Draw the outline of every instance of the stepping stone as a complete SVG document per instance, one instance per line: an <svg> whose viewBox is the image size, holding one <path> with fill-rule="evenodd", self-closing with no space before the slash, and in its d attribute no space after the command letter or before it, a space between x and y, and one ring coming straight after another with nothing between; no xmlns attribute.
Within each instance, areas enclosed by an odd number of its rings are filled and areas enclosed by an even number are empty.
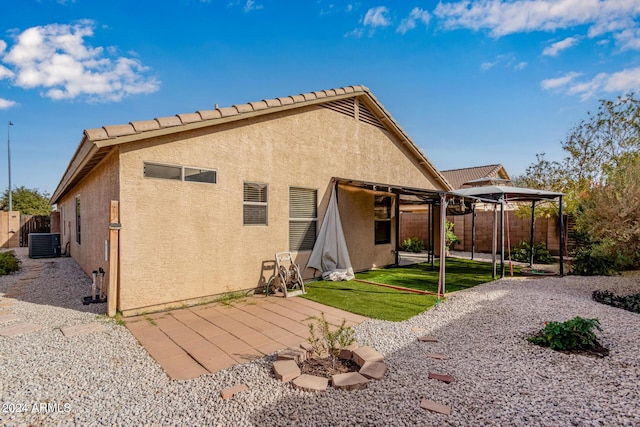
<svg viewBox="0 0 640 427"><path fill-rule="evenodd" d="M328 378L321 377L305 374L303 374L292 380L292 385L297 389L304 391L310 392L319 391L326 391L328 384Z"/></svg>
<svg viewBox="0 0 640 427"><path fill-rule="evenodd" d="M249 387L245 384L241 384L225 389L221 390L221 395L222 399L226 400L231 398L236 394L243 391L249 390Z"/></svg>
<svg viewBox="0 0 640 427"><path fill-rule="evenodd" d="M348 372L350 373L337 374L332 376L332 383L334 388L342 390L361 390L367 388L369 381L366 377L356 372Z"/></svg>
<svg viewBox="0 0 640 427"><path fill-rule="evenodd" d="M17 315L10 313L4 314L0 313L0 323L8 323L13 321L20 320L20 319Z"/></svg>
<svg viewBox="0 0 640 427"><path fill-rule="evenodd" d="M436 338L432 336L423 336L418 338L418 340L421 342L438 342L437 338Z"/></svg>
<svg viewBox="0 0 640 427"><path fill-rule="evenodd" d="M440 360L444 360L449 358L447 355L438 353L426 353L426 356L431 358L434 359Z"/></svg>
<svg viewBox="0 0 640 427"><path fill-rule="evenodd" d="M440 374L429 372L428 374L428 378L431 379L435 379L443 382L448 383L454 382L454 378L450 375Z"/></svg>
<svg viewBox="0 0 640 427"><path fill-rule="evenodd" d="M384 356L380 353L374 349L368 346L362 346L364 347L359 347L353 351L353 355L352 360L360 366L362 367L366 362L384 362Z"/></svg>
<svg viewBox="0 0 640 427"><path fill-rule="evenodd" d="M447 415L451 415L451 406L438 403L424 398L421 402L420 407L427 410L438 413Z"/></svg>
<svg viewBox="0 0 640 427"><path fill-rule="evenodd" d="M357 349L359 346L357 343L353 343L341 349L339 354L338 357L345 360L352 360L353 358L353 351Z"/></svg>
<svg viewBox="0 0 640 427"><path fill-rule="evenodd" d="M19 335L33 332L44 328L44 326L36 324L28 323L23 323L1 328L0 329L0 336L12 337Z"/></svg>
<svg viewBox="0 0 640 427"><path fill-rule="evenodd" d="M304 362L307 358L307 351L301 348L290 348L278 352L278 360L292 360L298 363Z"/></svg>
<svg viewBox="0 0 640 427"><path fill-rule="evenodd" d="M61 332L67 337L79 335L84 335L96 332L102 332L106 330L102 323L94 322L89 324L83 324L61 328Z"/></svg>
<svg viewBox="0 0 640 427"><path fill-rule="evenodd" d="M383 362L366 362L359 371L360 374L369 379L374 379L379 380L383 378L387 371L387 365Z"/></svg>
<svg viewBox="0 0 640 427"><path fill-rule="evenodd" d="M313 346L308 342L304 342L299 345L300 349L304 350L307 354L306 360L312 357L313 355Z"/></svg>
<svg viewBox="0 0 640 427"><path fill-rule="evenodd" d="M274 362L273 363L273 371L277 379L283 382L288 382L292 380L301 375L300 369L295 361L291 360L279 360Z"/></svg>
<svg viewBox="0 0 640 427"><path fill-rule="evenodd" d="M414 332L421 332L425 331L425 328L421 327L413 327L411 330Z"/></svg>

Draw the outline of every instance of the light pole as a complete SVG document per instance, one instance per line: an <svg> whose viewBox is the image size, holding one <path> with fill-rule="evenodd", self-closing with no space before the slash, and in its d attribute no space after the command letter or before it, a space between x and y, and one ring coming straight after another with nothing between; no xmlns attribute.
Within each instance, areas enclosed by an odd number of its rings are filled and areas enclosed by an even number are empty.
<svg viewBox="0 0 640 427"><path fill-rule="evenodd" d="M8 150L8 194L9 208L9 212L13 211L12 210L12 195L11 172L11 167L10 144L10 129L13 124L10 120L8 123L8 136L7 140Z"/></svg>

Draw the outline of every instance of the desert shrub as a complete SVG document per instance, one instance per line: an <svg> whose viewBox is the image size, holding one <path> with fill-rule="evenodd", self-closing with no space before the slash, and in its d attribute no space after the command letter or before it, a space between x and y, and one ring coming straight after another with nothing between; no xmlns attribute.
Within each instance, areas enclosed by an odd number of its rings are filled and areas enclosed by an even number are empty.
<svg viewBox="0 0 640 427"><path fill-rule="evenodd" d="M549 347L554 350L562 350L566 351L575 350L585 350L594 349L599 346L594 329L602 331L600 324L598 319L585 319L578 316L570 320L563 322L545 322L545 327L535 335L528 338L528 341L538 345Z"/></svg>
<svg viewBox="0 0 640 427"><path fill-rule="evenodd" d="M355 333L354 329L346 326L346 320L343 320L340 326L332 332L330 323L326 319L323 312L320 317L315 316L311 318L316 320L316 327L313 323L309 323L309 336L308 341L312 348L313 353L319 356L325 353L329 353L333 358L337 357L341 349L353 343L355 339L354 337Z"/></svg>
<svg viewBox="0 0 640 427"><path fill-rule="evenodd" d="M19 267L20 262L15 255L14 251L9 251L5 252L0 252L0 276L9 274L15 272L19 270L20 266Z"/></svg>
<svg viewBox="0 0 640 427"><path fill-rule="evenodd" d="M448 251L454 244L460 243L460 242L459 238L455 235L453 231L454 227L454 223L447 220L446 219L445 226L445 247Z"/></svg>
<svg viewBox="0 0 640 427"><path fill-rule="evenodd" d="M592 293L592 297L596 302L624 309L636 313L640 313L640 294L637 294L621 296L616 295L612 292L607 290L601 291L597 290Z"/></svg>
<svg viewBox="0 0 640 427"><path fill-rule="evenodd" d="M400 250L416 253L422 252L425 248L424 242L417 237L414 237L403 240L400 246Z"/></svg>
<svg viewBox="0 0 640 427"><path fill-rule="evenodd" d="M530 259L530 245L527 241L522 241L516 246L511 248L511 258L513 261L529 263ZM552 256L544 244L536 244L533 248L533 262L537 264L551 264L555 261Z"/></svg>

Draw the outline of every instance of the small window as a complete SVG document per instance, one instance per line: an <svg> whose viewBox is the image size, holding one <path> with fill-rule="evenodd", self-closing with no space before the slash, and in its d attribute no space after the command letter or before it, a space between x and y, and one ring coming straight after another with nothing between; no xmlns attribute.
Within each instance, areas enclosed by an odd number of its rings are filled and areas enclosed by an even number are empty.
<svg viewBox="0 0 640 427"><path fill-rule="evenodd" d="M215 184L217 181L217 172L214 170L210 170L194 168L184 167L184 181L197 182L207 183L211 183Z"/></svg>
<svg viewBox="0 0 640 427"><path fill-rule="evenodd" d="M75 200L76 202L75 207L76 205L76 242L81 245L81 207L80 196L77 196Z"/></svg>
<svg viewBox="0 0 640 427"><path fill-rule="evenodd" d="M375 234L374 240L376 245L381 244L387 244L391 243L391 202L392 200L390 196L375 196L374 214L375 228L374 234Z"/></svg>
<svg viewBox="0 0 640 427"><path fill-rule="evenodd" d="M295 251L312 250L316 240L317 214L317 190L313 189L290 187L289 194L289 245L290 251Z"/></svg>
<svg viewBox="0 0 640 427"><path fill-rule="evenodd" d="M268 225L267 221L268 203L268 188L267 184L249 183L244 182L243 191L243 225Z"/></svg>
<svg viewBox="0 0 640 427"><path fill-rule="evenodd" d="M163 165L150 163L144 163L144 177L178 180L182 180L182 168L178 166Z"/></svg>

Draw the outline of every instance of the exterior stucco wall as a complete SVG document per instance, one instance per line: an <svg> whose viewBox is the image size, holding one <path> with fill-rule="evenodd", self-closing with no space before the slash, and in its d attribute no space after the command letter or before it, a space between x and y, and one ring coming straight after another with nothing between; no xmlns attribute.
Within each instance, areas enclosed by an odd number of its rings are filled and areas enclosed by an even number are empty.
<svg viewBox="0 0 640 427"><path fill-rule="evenodd" d="M58 204L58 210L60 214L61 242L62 250L69 249L72 256L80 266L89 276L101 267L105 270L104 289L106 290L109 277L109 262L105 260L105 243L109 238L109 209L111 200L118 200L119 192L118 149L116 148L84 179L67 194ZM80 199L80 233L80 244L76 238L76 199L79 195Z"/></svg>
<svg viewBox="0 0 640 427"><path fill-rule="evenodd" d="M386 131L333 111L319 107L306 107L297 110L139 142L121 145L120 170L121 231L120 236L120 309L126 311L204 297L235 290L255 288L270 277L274 253L289 250L289 186L318 189L319 220L324 214L332 185L331 178L337 177L425 188L435 188L435 184L416 167L417 161L406 156L404 147ZM363 269L393 263L393 244L374 246L373 225L374 195L368 192L360 190L339 192L341 214L354 269ZM218 175L217 184L195 183L143 177L143 162L149 162L215 169ZM268 226L243 226L243 182L268 183ZM310 251L294 254L297 262L304 267Z"/></svg>

